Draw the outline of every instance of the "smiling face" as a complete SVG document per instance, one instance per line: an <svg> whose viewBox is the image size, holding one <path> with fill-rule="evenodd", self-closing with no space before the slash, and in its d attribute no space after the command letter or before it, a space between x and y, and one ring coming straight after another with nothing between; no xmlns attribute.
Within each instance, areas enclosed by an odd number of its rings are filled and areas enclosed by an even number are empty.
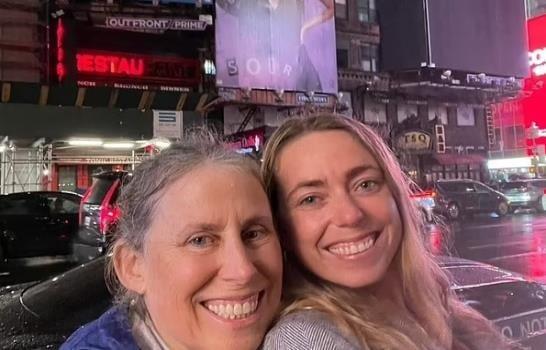
<svg viewBox="0 0 546 350"><path fill-rule="evenodd" d="M139 277L138 282L133 284L133 289L142 294L151 317L160 335L171 349L257 349L279 305L282 282L282 261L280 248L266 195L258 180L247 172L228 166L203 165L179 179L166 188L154 212L154 217L144 245L144 254L138 257L134 269Z"/></svg>
<svg viewBox="0 0 546 350"><path fill-rule="evenodd" d="M320 278L345 287L360 288L375 284L384 278L400 245L402 232L400 216L395 201L387 184L382 170L370 152L348 133L343 130L309 132L285 145L278 155L275 169L276 177L279 187L282 220L290 230L288 245L305 267Z"/></svg>

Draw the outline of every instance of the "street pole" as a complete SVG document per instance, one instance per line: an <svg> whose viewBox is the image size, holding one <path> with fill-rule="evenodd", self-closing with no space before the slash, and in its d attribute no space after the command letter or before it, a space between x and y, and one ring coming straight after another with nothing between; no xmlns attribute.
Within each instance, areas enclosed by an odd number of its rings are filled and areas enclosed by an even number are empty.
<svg viewBox="0 0 546 350"><path fill-rule="evenodd" d="M536 142L536 138L537 138L539 133L539 129L536 123L534 122L533 121L530 127L530 132L532 140L533 163L534 166L535 178L538 178L538 169L539 171L538 163L539 159L538 158L538 150Z"/></svg>

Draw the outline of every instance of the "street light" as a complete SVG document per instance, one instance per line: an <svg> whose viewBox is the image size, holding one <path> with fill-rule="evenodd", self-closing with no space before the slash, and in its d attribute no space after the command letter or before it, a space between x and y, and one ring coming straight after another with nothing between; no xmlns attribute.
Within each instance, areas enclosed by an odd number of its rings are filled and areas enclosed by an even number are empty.
<svg viewBox="0 0 546 350"><path fill-rule="evenodd" d="M533 162L534 167L535 177L538 178L538 152L537 148L536 139L539 135L541 130L540 129L537 125L536 122L532 122L531 125L528 130L530 136L532 140L532 144Z"/></svg>

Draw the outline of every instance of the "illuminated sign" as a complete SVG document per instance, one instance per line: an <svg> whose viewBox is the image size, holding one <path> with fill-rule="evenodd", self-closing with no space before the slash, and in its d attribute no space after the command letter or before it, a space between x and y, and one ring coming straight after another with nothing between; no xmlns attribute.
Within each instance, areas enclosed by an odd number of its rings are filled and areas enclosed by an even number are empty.
<svg viewBox="0 0 546 350"><path fill-rule="evenodd" d="M399 148L408 151L422 151L429 150L431 146L431 136L427 133L419 131L408 131L399 136L397 144L398 144Z"/></svg>
<svg viewBox="0 0 546 350"><path fill-rule="evenodd" d="M540 16L530 19L528 22L529 53L529 65L533 76L537 77L546 76L546 16Z"/></svg>
<svg viewBox="0 0 546 350"><path fill-rule="evenodd" d="M336 57L336 44L334 9L334 1L265 1L247 0L216 0L215 4L216 14L215 30L216 68L216 83L218 87L247 89L276 90L337 94L338 88ZM300 103L306 104L305 98L301 97Z"/></svg>
<svg viewBox="0 0 546 350"><path fill-rule="evenodd" d="M106 17L105 24L107 28L143 31L163 32L167 30L184 31L204 31L207 26L207 22L203 20L172 18L145 18L123 17Z"/></svg>
<svg viewBox="0 0 546 350"><path fill-rule="evenodd" d="M66 33L62 19L59 19L57 23L56 38L56 60L57 58L56 71L57 77L59 81L63 81L66 77L67 73L65 61L66 57L65 48L65 37Z"/></svg>
<svg viewBox="0 0 546 350"><path fill-rule="evenodd" d="M128 83L140 84L144 83L149 84L158 84L182 86L194 86L198 84L200 80L200 66L198 60L177 58L175 57L143 55L124 53L116 53L97 51L83 51L76 54L76 63L78 75L78 80L85 81L110 81L117 84Z"/></svg>
<svg viewBox="0 0 546 350"><path fill-rule="evenodd" d="M533 51L529 53L529 60L530 66L532 70L533 75L538 76L546 75L546 47L544 48L538 49Z"/></svg>

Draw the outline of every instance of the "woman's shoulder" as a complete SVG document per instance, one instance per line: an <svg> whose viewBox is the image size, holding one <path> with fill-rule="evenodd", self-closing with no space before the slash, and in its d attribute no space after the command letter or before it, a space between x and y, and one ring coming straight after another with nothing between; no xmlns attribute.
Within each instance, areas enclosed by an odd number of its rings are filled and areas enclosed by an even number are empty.
<svg viewBox="0 0 546 350"><path fill-rule="evenodd" d="M322 312L314 310L304 310L302 311L294 312L282 317L266 335L263 345L263 350L285 349L288 350L302 350L307 349L328 350L332 349L343 350L357 350L359 347L354 339L347 338L329 317L328 315Z"/></svg>
<svg viewBox="0 0 546 350"><path fill-rule="evenodd" d="M117 307L114 307L108 310L97 319L85 325L74 332L60 348L62 350L95 349L101 349L105 350L114 349L120 349L137 350L138 348L133 338L126 311Z"/></svg>

